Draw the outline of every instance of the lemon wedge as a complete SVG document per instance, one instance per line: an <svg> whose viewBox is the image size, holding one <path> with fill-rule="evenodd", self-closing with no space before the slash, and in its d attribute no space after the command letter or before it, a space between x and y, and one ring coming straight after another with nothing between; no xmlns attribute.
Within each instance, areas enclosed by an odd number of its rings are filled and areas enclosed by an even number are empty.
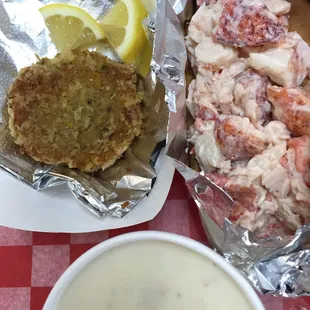
<svg viewBox="0 0 310 310"><path fill-rule="evenodd" d="M40 13L41 13L50 32L50 36L57 49L61 52L74 49L80 46L93 44L95 42L105 37L103 30L97 21L90 15L82 9L78 7L66 4L58 3L47 5L39 9Z"/></svg>
<svg viewBox="0 0 310 310"><path fill-rule="evenodd" d="M144 5L148 12L155 12L156 8L156 0L142 0L143 5Z"/></svg>
<svg viewBox="0 0 310 310"><path fill-rule="evenodd" d="M140 74L144 77L146 77L150 71L150 65L152 57L153 48L152 47L149 43L147 39L141 51L140 55L138 55L134 62L134 64Z"/></svg>
<svg viewBox="0 0 310 310"><path fill-rule="evenodd" d="M142 21L148 14L146 9L141 0L119 0L107 14L100 23L102 26L107 38L121 59L125 62L130 63L134 63L142 50L146 45L147 40L144 29L142 25Z"/></svg>

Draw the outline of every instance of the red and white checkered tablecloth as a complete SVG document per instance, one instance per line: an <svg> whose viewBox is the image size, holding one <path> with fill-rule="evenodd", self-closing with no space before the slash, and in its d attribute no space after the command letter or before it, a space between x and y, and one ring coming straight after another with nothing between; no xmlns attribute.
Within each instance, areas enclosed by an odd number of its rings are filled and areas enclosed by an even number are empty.
<svg viewBox="0 0 310 310"><path fill-rule="evenodd" d="M179 174L176 174L170 193L163 209L155 219L149 222L123 229L81 234L64 234L42 233L23 231L8 228L0 227L0 310L41 310L46 299L51 289L57 280L73 261L86 251L98 243L107 239L127 232L143 230L155 230L172 232L186 236L207 244L206 239L195 204L188 194L182 178ZM288 299L269 297L262 297L267 310L310 310L310 298Z"/></svg>

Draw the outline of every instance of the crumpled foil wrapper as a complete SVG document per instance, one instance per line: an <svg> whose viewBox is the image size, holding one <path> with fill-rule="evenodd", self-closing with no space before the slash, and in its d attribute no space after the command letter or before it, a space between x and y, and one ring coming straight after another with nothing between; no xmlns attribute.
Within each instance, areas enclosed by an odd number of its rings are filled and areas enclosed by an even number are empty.
<svg viewBox="0 0 310 310"><path fill-rule="evenodd" d="M120 160L111 168L91 174L86 174L79 171L58 165L54 166L39 164L27 156L20 153L19 148L12 141L7 125L6 96L9 85L13 82L20 69L37 62L39 56L53 58L57 52L55 47L51 41L44 21L38 9L51 1L27 0L8 0L0 2L0 107L1 111L0 120L0 167L19 180L37 190L41 190L66 183L75 197L97 216L108 215L121 218L133 209L141 199L147 195L151 190L156 177L155 164L160 152L165 145L169 112L164 100L165 91L155 74L151 74L142 82L145 94L143 108L145 119L140 136L133 143ZM62 0L58 2L80 6L98 20L113 6L114 1L106 0ZM91 49L100 52L113 59L118 60L116 55L108 44L103 43L92 46ZM153 34L149 31L151 39Z"/></svg>
<svg viewBox="0 0 310 310"><path fill-rule="evenodd" d="M172 4L181 18L181 22L177 25L170 6L162 3L160 9L162 15L157 17L160 22L166 25L165 20L169 19L172 30L168 28L162 33L155 35L155 51L153 63L154 68L166 88L166 100L169 106L171 113L168 130L167 147L166 153L172 158L175 166L185 179L188 188L198 207L201 219L208 238L219 252L246 277L259 292L270 295L288 297L296 297L302 295L310 295L310 223L298 229L294 238L276 236L264 239L258 239L250 231L230 222L227 218L234 207L234 202L228 194L206 177L196 171L190 157L186 152L187 143L186 139L185 72L180 70L186 66L183 28L185 19L189 20L194 12L188 7L194 3L190 0L175 0Z"/></svg>

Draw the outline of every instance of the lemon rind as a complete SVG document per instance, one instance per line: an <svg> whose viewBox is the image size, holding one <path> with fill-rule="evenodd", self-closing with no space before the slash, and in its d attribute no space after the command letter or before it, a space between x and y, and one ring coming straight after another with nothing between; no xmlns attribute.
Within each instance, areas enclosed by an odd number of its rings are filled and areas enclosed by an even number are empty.
<svg viewBox="0 0 310 310"><path fill-rule="evenodd" d="M119 56L123 61L131 63L135 61L136 55L136 50L141 50L144 44L147 39L141 22L147 15L147 11L143 3L139 0L120 0L126 5L128 12L128 22L126 27L124 27L126 34L123 41L121 45L115 48L115 49ZM131 33L134 33L135 40L133 40ZM101 22L104 26L105 23L104 18Z"/></svg>

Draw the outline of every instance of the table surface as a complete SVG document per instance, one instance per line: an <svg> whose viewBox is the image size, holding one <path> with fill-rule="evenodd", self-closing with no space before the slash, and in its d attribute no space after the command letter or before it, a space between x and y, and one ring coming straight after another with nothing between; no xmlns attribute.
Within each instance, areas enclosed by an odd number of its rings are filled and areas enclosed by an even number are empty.
<svg viewBox="0 0 310 310"><path fill-rule="evenodd" d="M126 228L92 233L76 234L63 234L43 233L23 231L4 227L0 227L0 310L41 310L50 291L58 279L71 263L86 251L95 245L109 238L132 231L149 230L167 231L190 237L205 244L209 244L207 240L200 222L199 216L194 202L189 196L182 177L177 173L175 177L167 200L163 208L156 218L149 222ZM294 299L288 299L263 296L262 299L267 310L310 310L310 297Z"/></svg>

